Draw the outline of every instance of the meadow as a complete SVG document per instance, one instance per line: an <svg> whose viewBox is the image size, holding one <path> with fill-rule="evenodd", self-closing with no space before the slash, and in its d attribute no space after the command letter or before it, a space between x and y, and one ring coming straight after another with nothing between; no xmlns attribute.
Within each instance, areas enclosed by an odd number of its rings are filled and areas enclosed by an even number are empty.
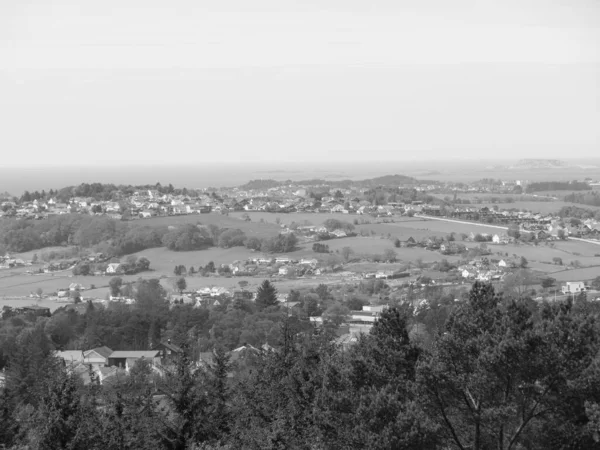
<svg viewBox="0 0 600 450"><path fill-rule="evenodd" d="M600 209L600 207L585 205L557 200L555 201L543 202L539 201L506 203L496 203L492 205L497 207L502 210L516 209L520 211L530 211L534 213L547 214L556 214L564 207L573 207L573 206L596 211ZM484 206L490 207L491 203L475 203L469 206L485 207Z"/></svg>
<svg viewBox="0 0 600 450"><path fill-rule="evenodd" d="M243 221L240 216L228 216L215 213L210 214L169 216L165 217L154 217L133 222L142 226L149 226L153 227L162 226L176 226L189 223L207 225L216 225L222 228L235 228L240 229L250 237L266 238L274 236L280 231L280 227L273 223L254 221Z"/></svg>
<svg viewBox="0 0 600 450"><path fill-rule="evenodd" d="M369 235L327 240L323 242L335 256L342 260L342 248L351 247L354 259L364 256L381 255L390 248L396 252L399 265L420 260L426 263L445 259L456 263L462 257L451 255L447 256L421 248L395 248L393 242L397 238L404 241L411 237L418 240L433 236L444 237L451 233L499 233L500 229L485 225L406 217L394 218L395 223L368 223L355 226L355 232ZM552 245L495 245L488 243L493 258L499 259L515 255L526 257L532 269L550 274L555 273L562 280L573 280L579 277L588 281L598 275L598 268L585 266L600 266L600 247L585 242L569 240L556 242ZM229 216L217 214L153 218L139 221L139 225L175 225L186 223L214 224L222 228L241 228L248 236L273 237L281 228L277 221L283 224L309 222L317 226L330 218L351 222L355 219L376 221L373 217L352 215L299 213L279 214L253 212L248 214L252 221L241 221L242 213L236 213ZM142 278L161 278L161 282L169 292L173 290L174 268L178 264L198 268L212 261L217 265L228 264L263 254L240 246L228 249L216 248L186 252L174 252L163 247L141 251L135 256L148 258L151 263L151 271L136 275L122 277L127 283ZM40 287L46 295L67 287L74 282L82 284L86 289L82 294L84 298L105 298L109 291L108 284L111 276L73 276L70 271L48 274L31 275L26 272L40 266L34 266L0 271L0 297L28 296ZM240 278L188 276L188 286L192 289L214 286L235 288ZM278 279L277 283L284 293L293 288L333 282L335 278L308 278L299 280ZM295 259L308 258L325 259L329 255L313 252L311 242L301 242L296 250L283 255ZM565 267L575 261L584 267L573 271L552 263L554 257L561 257ZM31 260L35 252L39 255L51 249L41 249L16 256ZM255 289L263 279L248 277L249 289ZM478 243L465 242L468 247L476 247ZM366 264L374 270L379 265L372 263ZM96 289L89 289L93 284Z"/></svg>
<svg viewBox="0 0 600 450"><path fill-rule="evenodd" d="M576 281L581 281L592 280L600 275L600 266L595 267L591 267L578 269L573 269L556 272L552 273L550 276L554 278L559 282Z"/></svg>

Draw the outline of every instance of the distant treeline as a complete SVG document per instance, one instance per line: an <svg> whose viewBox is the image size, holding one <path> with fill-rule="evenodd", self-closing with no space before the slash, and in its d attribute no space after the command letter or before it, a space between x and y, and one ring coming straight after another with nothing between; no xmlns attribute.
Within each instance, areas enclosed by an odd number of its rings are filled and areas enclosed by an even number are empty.
<svg viewBox="0 0 600 450"><path fill-rule="evenodd" d="M45 190L32 192L26 191L23 194L18 200L21 202L28 202L36 200L47 200L54 198L61 202L65 203L73 197L77 197L92 198L99 201L118 201L124 197L133 195L137 191L142 191L154 190L162 194L185 195L197 196L198 192L187 188L176 188L171 184L163 186L159 183L152 185L119 185L99 183L83 183L77 186L69 186L56 190L51 189L46 192Z"/></svg>
<svg viewBox="0 0 600 450"><path fill-rule="evenodd" d="M570 190L577 191L592 190L588 183L575 181L568 181L564 182L558 181L549 181L547 182L538 182L532 183L527 186L527 192L531 193L532 192L548 191L561 190Z"/></svg>
<svg viewBox="0 0 600 450"><path fill-rule="evenodd" d="M596 211L588 209L575 206L564 206L559 210L558 215L562 218L569 218L588 219L592 219L600 220L600 211Z"/></svg>
<svg viewBox="0 0 600 450"><path fill-rule="evenodd" d="M572 193L564 197L564 201L569 202L578 203L593 206L600 206L600 196L596 190L592 192L580 193Z"/></svg>
<svg viewBox="0 0 600 450"><path fill-rule="evenodd" d="M188 224L170 230L165 226L149 226L115 220L105 216L94 216L75 214L66 214L48 218L42 221L32 220L8 220L0 221L0 254L6 251L15 252L24 252L49 247L73 245L86 249L92 248L111 256L119 256L134 253L150 248L165 246L171 250L178 251L200 250L213 246L225 248L236 246L245 246L272 253L291 251L297 243L294 234L275 236L269 239L247 238L243 231L236 229L220 228L214 225L207 226Z"/></svg>
<svg viewBox="0 0 600 450"><path fill-rule="evenodd" d="M387 175L370 179L358 180L343 180L335 181L319 179L302 180L294 181L290 180L278 181L272 179L258 180L252 180L244 185L239 187L247 190L252 189L267 189L275 187L286 186L293 183L298 185L315 186L319 185L332 187L346 189L352 186L359 187L396 186L403 184L419 184L419 180L409 176L394 174L396 175Z"/></svg>

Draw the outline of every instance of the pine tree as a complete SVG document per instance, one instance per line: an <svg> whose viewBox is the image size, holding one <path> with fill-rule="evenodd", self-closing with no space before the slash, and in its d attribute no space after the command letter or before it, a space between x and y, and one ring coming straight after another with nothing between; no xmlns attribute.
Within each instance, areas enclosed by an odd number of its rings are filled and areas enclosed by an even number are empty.
<svg viewBox="0 0 600 450"><path fill-rule="evenodd" d="M277 290L268 280L264 280L257 290L256 304L260 311L268 307L278 305L277 294Z"/></svg>
<svg viewBox="0 0 600 450"><path fill-rule="evenodd" d="M83 405L81 403L81 397L78 391L76 382L75 375L68 375L64 372L59 372L48 380L46 391L42 397L31 424L31 430L26 434L32 448L48 449L83 448L86 441L85 436L81 433Z"/></svg>

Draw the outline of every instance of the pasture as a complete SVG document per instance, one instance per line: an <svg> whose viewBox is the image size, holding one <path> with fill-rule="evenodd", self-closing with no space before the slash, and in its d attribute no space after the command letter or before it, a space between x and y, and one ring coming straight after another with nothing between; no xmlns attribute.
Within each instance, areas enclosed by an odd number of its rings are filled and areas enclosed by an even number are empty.
<svg viewBox="0 0 600 450"><path fill-rule="evenodd" d="M245 260L251 257L262 255L261 253L242 247L235 247L227 249L212 247L204 250L175 252L163 247L144 250L135 254L138 258L143 256L149 259L151 263L150 268L158 275L173 275L173 270L176 265L184 265L188 268L193 265L196 268L207 265L212 260L216 265L225 264L229 264L237 260Z"/></svg>
<svg viewBox="0 0 600 450"><path fill-rule="evenodd" d="M558 200L556 201L543 202L539 201L528 201L509 203L498 203L492 204L502 210L516 209L520 211L530 211L534 213L547 214L556 214L561 208L566 206L571 207L578 207L595 211L600 210L600 207L598 207L562 201ZM490 207L490 203L474 203L470 206L484 207L485 206Z"/></svg>
<svg viewBox="0 0 600 450"><path fill-rule="evenodd" d="M600 276L600 266L595 267L591 267L578 269L562 270L564 271L550 273L549 275L554 278L559 282L576 281L588 281L592 280L598 276Z"/></svg>
<svg viewBox="0 0 600 450"><path fill-rule="evenodd" d="M439 236L444 236L453 232L458 234L461 233L469 234L469 232L494 234L502 232L504 228L495 226L476 223L464 223L430 219L423 219L419 221L404 222L400 224L389 224L401 228L418 230L428 232L428 236L436 235Z"/></svg>
<svg viewBox="0 0 600 450"><path fill-rule="evenodd" d="M164 226L176 226L184 224L190 224L215 225L221 228L235 228L240 229L250 237L267 238L272 237L278 233L281 229L274 223L255 221L247 221L241 220L241 215L238 217L212 213L210 214L199 214L147 218L149 219L140 219L134 222L139 226L149 226L153 227Z"/></svg>
<svg viewBox="0 0 600 450"><path fill-rule="evenodd" d="M395 248L392 241L396 238L404 241L411 237L418 240L433 236L444 237L453 232L457 234L470 232L495 234L503 230L488 225L406 217L393 217L394 223L376 223L373 217L355 215L300 213L282 214L251 212L249 222L241 220L242 213L233 213L229 216L217 214L163 217L136 221L138 225L160 226L193 223L213 224L223 228L239 228L248 235L262 238L275 236L280 230L277 219L283 224L308 222L317 226L330 218L351 222L355 219L374 222L355 226L357 233L367 232L369 236L360 236L323 241L334 255L342 260L341 252L344 247L351 247L354 257L381 255L387 250L395 250L399 265L420 260L426 263L446 259L452 262L460 260L459 256L447 256L420 248ZM501 259L515 255L526 257L532 269L551 274L561 281L582 279L589 280L600 274L598 267L586 268L584 266L600 266L600 246L578 241L568 240L546 245L495 245L488 243L493 258ZM216 248L187 252L174 252L163 247L141 251L135 256L148 258L151 263L151 271L135 275L122 277L126 283L141 278L162 278L161 282L169 292L173 290L174 266L179 265L198 268L212 261L217 265L241 261L264 254L241 247L227 249ZM110 276L73 276L70 271L34 275L25 273L39 266L0 270L0 297L26 296L40 288L46 295L67 287L74 282L81 284L87 289L81 293L84 298L106 298ZM292 288L315 286L320 283L343 282L341 278L334 276L292 280L275 278L278 288L285 292ZM211 286L222 286L235 289L240 278L187 276L189 289ZM312 241L298 244L298 249L283 255L294 259L309 258L324 259L328 255L312 251ZM253 290L263 281L261 277L245 279L250 283L248 288ZM17 256L30 260L34 253L41 254L52 249L40 249ZM564 267L577 260L584 268L568 270ZM562 257L563 267L551 263L554 257ZM377 270L378 264L367 263L368 270ZM531 202L539 206L558 203ZM465 243L470 247L478 246L478 243ZM89 289L93 284L96 289Z"/></svg>
<svg viewBox="0 0 600 450"><path fill-rule="evenodd" d="M531 262L548 263L552 264L554 256L562 259L564 265L567 265L574 261L578 261L585 266L596 265L600 264L600 257L595 257L594 254L599 254L597 249L594 249L592 245L583 242L569 241L563 242L555 242L554 248L543 244L537 246L521 244L495 245L488 244L488 248L492 251L494 256L498 258L509 257L515 255L524 257Z"/></svg>

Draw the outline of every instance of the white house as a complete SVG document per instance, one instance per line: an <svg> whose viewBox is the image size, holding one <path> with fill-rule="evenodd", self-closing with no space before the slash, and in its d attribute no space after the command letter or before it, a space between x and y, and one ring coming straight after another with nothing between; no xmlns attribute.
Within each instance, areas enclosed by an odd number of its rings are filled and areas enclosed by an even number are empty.
<svg viewBox="0 0 600 450"><path fill-rule="evenodd" d="M121 268L121 264L119 263L111 263L107 265L106 273L111 274L115 274L120 272Z"/></svg>
<svg viewBox="0 0 600 450"><path fill-rule="evenodd" d="M495 244L507 244L509 241L509 239L507 235L503 234L494 234L492 238L492 242Z"/></svg>
<svg viewBox="0 0 600 450"><path fill-rule="evenodd" d="M465 278L474 278L477 276L477 272L474 270L464 269L462 272L462 276Z"/></svg>
<svg viewBox="0 0 600 450"><path fill-rule="evenodd" d="M84 364L90 365L95 369L106 366L108 363L108 359L109 355L113 352L110 348L104 346L83 352L83 360Z"/></svg>
<svg viewBox="0 0 600 450"><path fill-rule="evenodd" d="M583 282L566 282L562 289L563 294L575 293L579 293L580 292L585 291L585 286Z"/></svg>

